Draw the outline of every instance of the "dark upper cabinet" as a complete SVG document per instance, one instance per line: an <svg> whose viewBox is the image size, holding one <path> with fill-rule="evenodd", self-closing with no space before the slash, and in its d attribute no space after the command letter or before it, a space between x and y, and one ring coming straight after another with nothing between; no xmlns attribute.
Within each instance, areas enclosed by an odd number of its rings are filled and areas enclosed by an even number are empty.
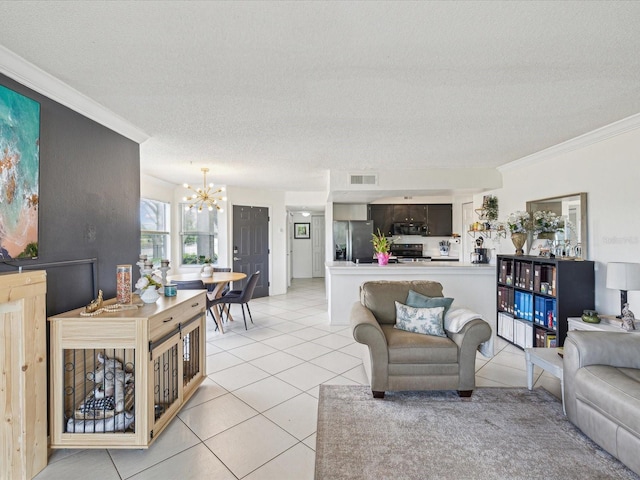
<svg viewBox="0 0 640 480"><path fill-rule="evenodd" d="M418 223L426 225L427 229L424 234L431 236L450 236L452 233L452 204L370 204L368 209L369 219L373 221L374 233L379 228L381 232L388 236L393 235L393 223Z"/></svg>
<svg viewBox="0 0 640 480"><path fill-rule="evenodd" d="M427 223L426 209L424 204L395 204L393 210L393 223Z"/></svg>
<svg viewBox="0 0 640 480"><path fill-rule="evenodd" d="M427 231L429 236L452 236L452 204L427 204L427 221L428 229Z"/></svg>
<svg viewBox="0 0 640 480"><path fill-rule="evenodd" d="M379 229L384 235L389 236L393 235L392 229L394 205L388 204L371 204L369 207L369 219L373 221L374 233Z"/></svg>

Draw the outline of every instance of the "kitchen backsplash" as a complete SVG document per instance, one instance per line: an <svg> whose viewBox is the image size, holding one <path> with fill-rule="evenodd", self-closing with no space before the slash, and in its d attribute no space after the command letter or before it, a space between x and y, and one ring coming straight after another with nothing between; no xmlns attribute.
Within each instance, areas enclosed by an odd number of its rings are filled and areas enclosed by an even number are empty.
<svg viewBox="0 0 640 480"><path fill-rule="evenodd" d="M425 237L413 235L396 235L391 238L393 238L393 242L397 244L401 243L412 244L423 244L423 254L426 256L431 256L433 257L440 256L439 246L439 242L443 240L447 240L450 242L449 255L451 257L459 257L461 248L459 243L454 242L451 237Z"/></svg>

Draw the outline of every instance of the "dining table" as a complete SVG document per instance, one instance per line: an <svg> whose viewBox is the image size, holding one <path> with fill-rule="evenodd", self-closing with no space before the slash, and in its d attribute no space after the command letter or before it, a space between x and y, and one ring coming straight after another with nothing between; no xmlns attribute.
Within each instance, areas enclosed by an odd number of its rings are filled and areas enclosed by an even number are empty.
<svg viewBox="0 0 640 480"><path fill-rule="evenodd" d="M248 276L244 273L240 272L213 272L212 276L203 276L197 273L169 275L167 278L169 282L181 282L201 280L205 287L207 287L209 300L214 300L220 298L227 285L231 282L243 280ZM217 325L221 333L224 333L222 322L222 317L220 311L216 308L212 308L211 312ZM227 307L226 311L228 320L234 321Z"/></svg>

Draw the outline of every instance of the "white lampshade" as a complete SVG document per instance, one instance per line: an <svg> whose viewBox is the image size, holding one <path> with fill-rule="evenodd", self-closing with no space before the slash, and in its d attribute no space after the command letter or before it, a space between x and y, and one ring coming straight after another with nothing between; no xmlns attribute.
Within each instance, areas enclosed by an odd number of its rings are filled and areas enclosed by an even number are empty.
<svg viewBox="0 0 640 480"><path fill-rule="evenodd" d="M607 264L606 288L628 291L640 290L640 263L633 263L613 262Z"/></svg>

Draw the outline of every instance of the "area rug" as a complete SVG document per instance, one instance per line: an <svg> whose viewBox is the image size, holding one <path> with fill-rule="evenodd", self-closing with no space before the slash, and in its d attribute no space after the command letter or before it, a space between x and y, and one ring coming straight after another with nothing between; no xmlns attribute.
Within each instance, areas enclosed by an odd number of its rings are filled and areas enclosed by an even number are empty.
<svg viewBox="0 0 640 480"><path fill-rule="evenodd" d="M315 476L316 480L363 479L484 479L640 479L633 472L590 440L571 424L563 414L561 402L544 389L504 388L477 388L470 399L461 399L456 392L388 392L383 400L373 399L367 386L322 386L319 400Z"/></svg>

